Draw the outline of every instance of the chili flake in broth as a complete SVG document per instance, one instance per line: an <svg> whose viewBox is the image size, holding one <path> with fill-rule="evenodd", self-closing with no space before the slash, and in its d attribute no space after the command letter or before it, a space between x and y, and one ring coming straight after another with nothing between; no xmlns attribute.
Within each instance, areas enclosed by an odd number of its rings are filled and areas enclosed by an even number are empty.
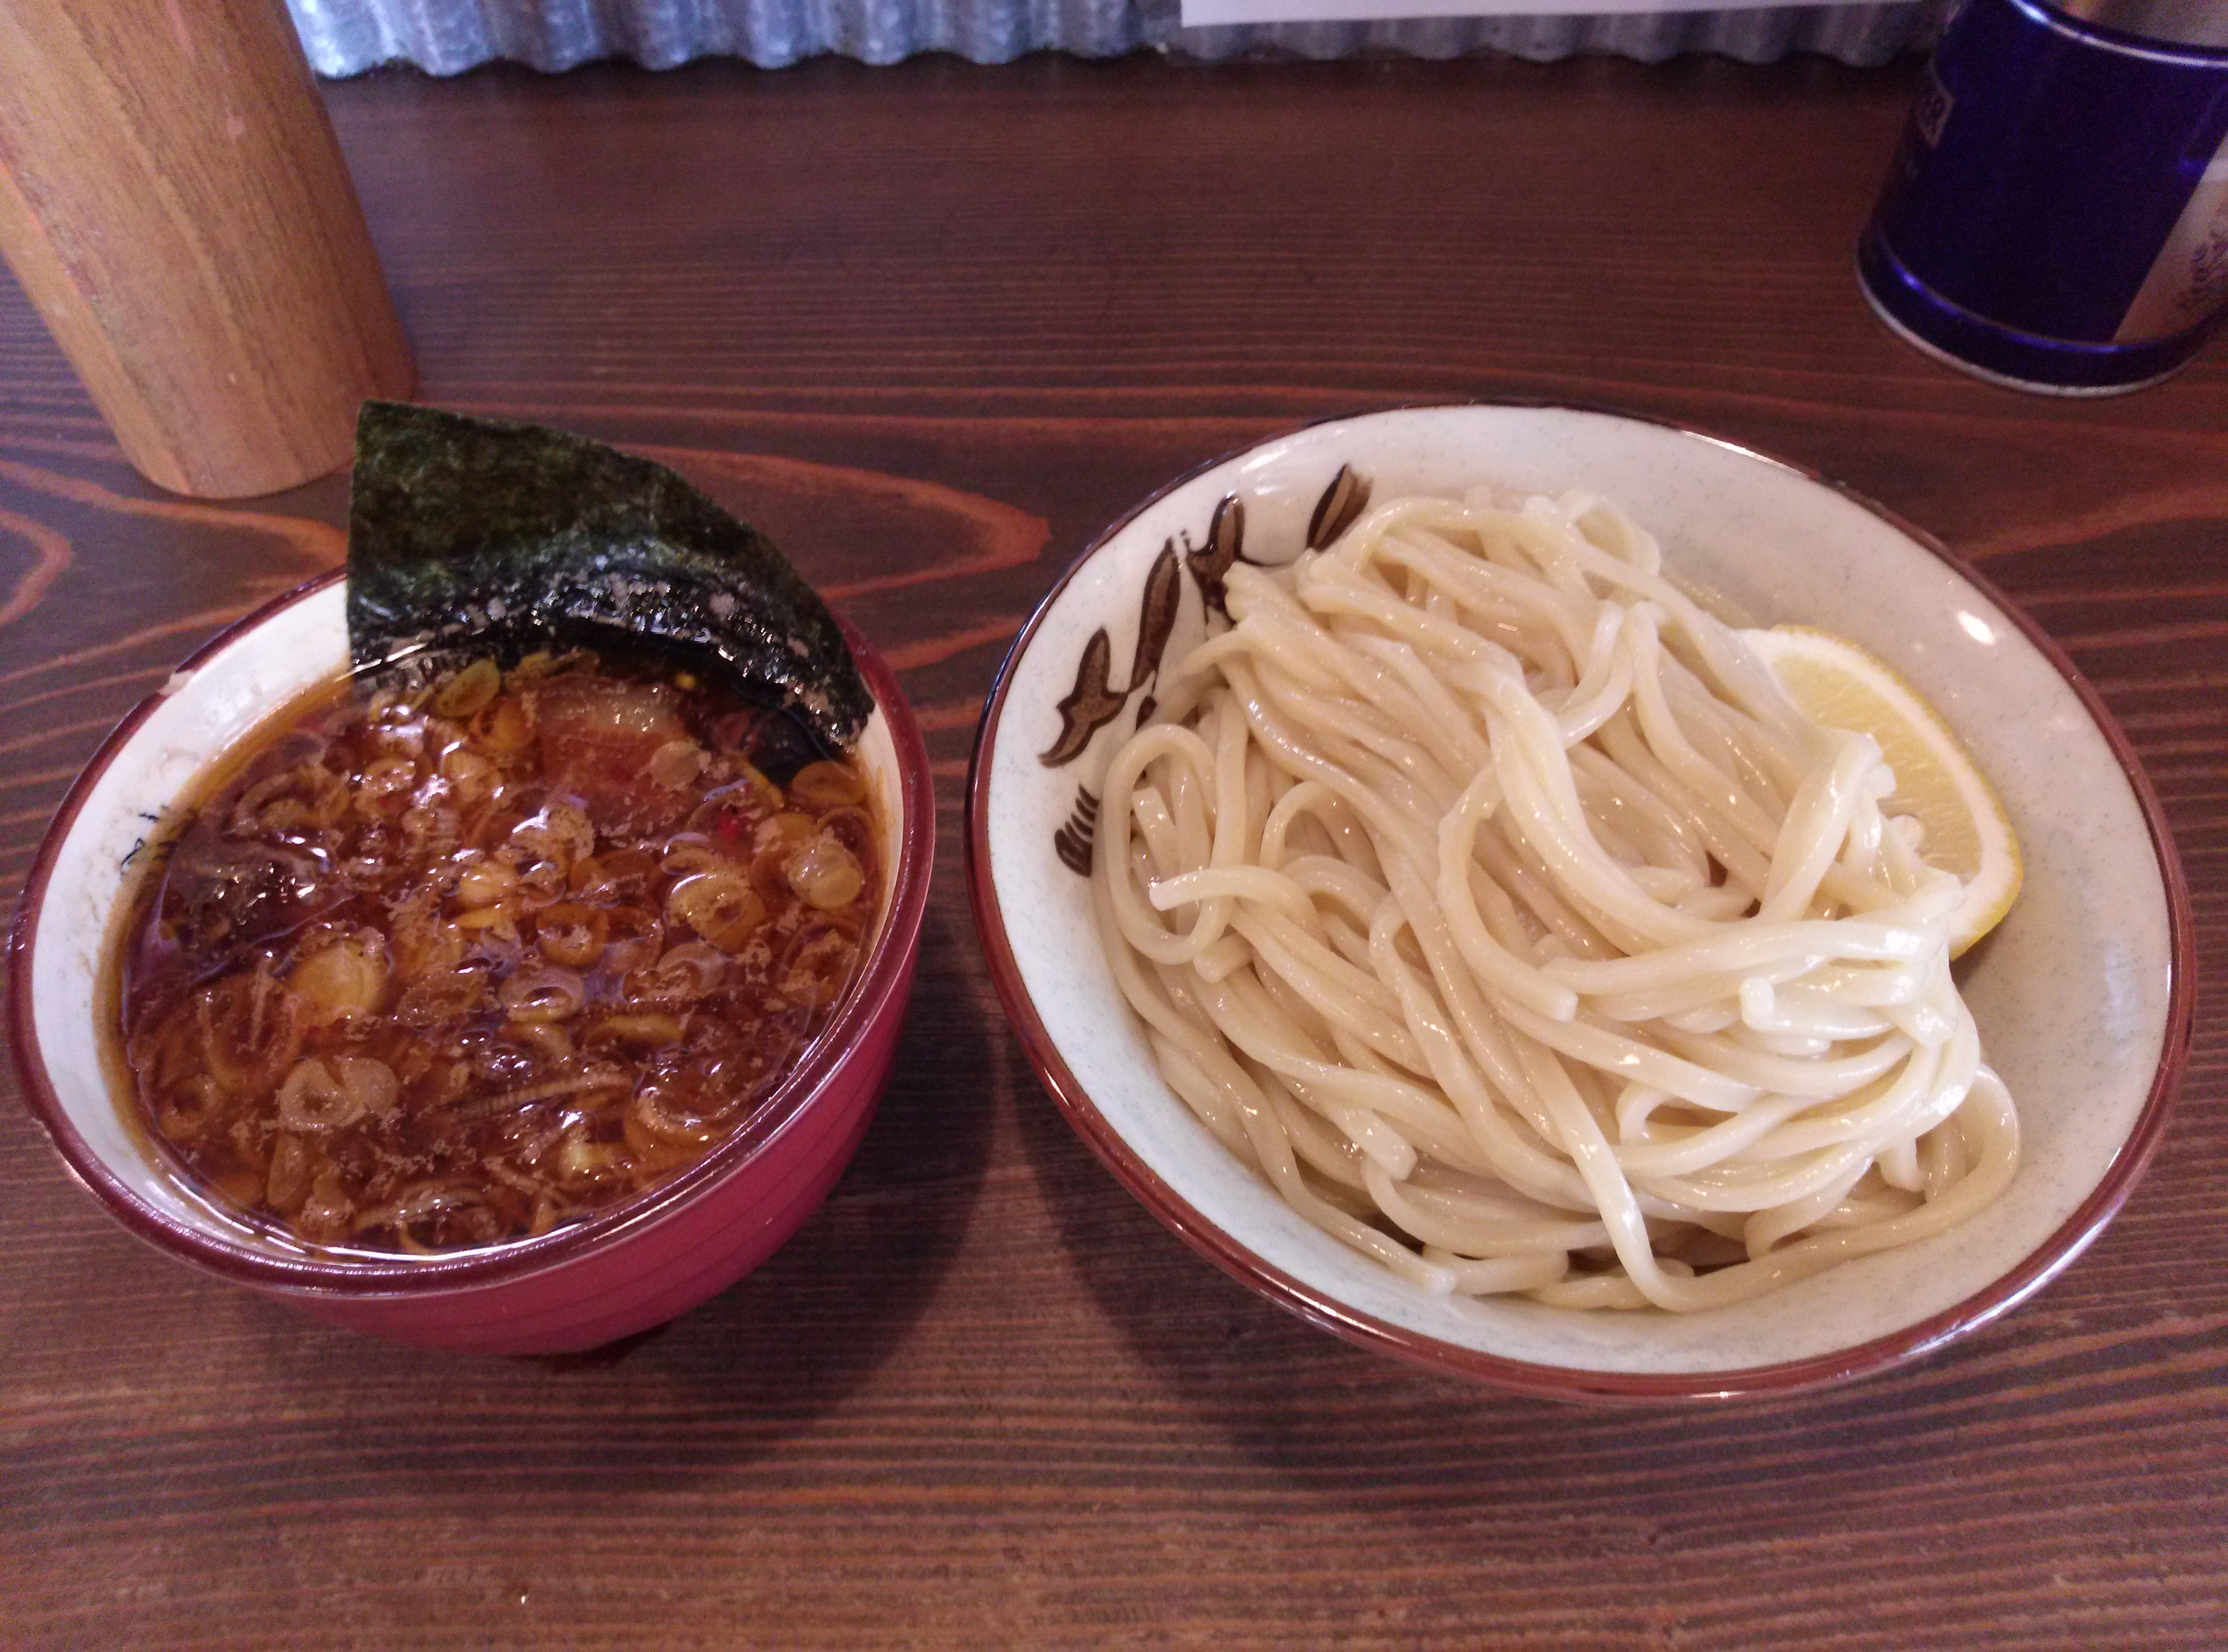
<svg viewBox="0 0 2228 1652"><path fill-rule="evenodd" d="M145 1123L196 1183L246 1214L314 1246L430 1252L532 1235L650 1188L698 1159L746 1119L824 1026L855 970L877 910L881 875L867 785L853 764L813 759L798 728L681 670L631 670L581 653L531 656L506 673L483 658L422 681L393 674L355 678L291 708L200 804L130 920L120 982L125 1051Z"/></svg>

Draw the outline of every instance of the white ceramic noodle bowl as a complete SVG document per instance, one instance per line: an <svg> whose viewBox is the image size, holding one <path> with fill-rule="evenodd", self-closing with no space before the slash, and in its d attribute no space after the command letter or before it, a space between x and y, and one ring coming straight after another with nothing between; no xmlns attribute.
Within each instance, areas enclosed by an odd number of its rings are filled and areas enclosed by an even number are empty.
<svg viewBox="0 0 2228 1652"><path fill-rule="evenodd" d="M2156 1141L2186 1047L2192 990L2188 902L2157 807L2124 740L2060 651L1947 552L1848 491L1732 445L1666 426L1573 409L1468 406L1394 411L1314 425L1223 460L1175 483L1111 528L1057 585L1015 645L985 711L970 787L970 884L995 979L1038 1071L1086 1141L1165 1223L1247 1284L1329 1329L1400 1356L1530 1392L1577 1399L1650 1399L1778 1392L1849 1376L1911 1357L2005 1310L2071 1262L2122 1201ZM1962 986L2023 1121L2023 1161L2011 1189L1986 1215L1941 1238L1842 1265L1749 1303L1691 1315L1564 1311L1516 1298L1439 1297L1408 1284L1308 1223L1216 1142L1159 1078L1141 1029L1115 987L1095 934L1087 880L1064 861L1058 839L1085 829L1104 764L1135 722L1136 695L1068 762L1047 764L1088 642L1103 627L1112 694L1128 683L1148 576L1166 544L1202 548L1219 500L1240 497L1249 550L1277 560L1298 546L1325 486L1348 464L1369 480L1374 500L1487 484L1520 493L1586 490L1614 501L1658 537L1674 578L1760 624L1802 621L1845 634L1889 660L1943 712L1996 784L2024 845L2026 891L2002 927L1959 966ZM1186 573L1169 661L1202 634L1200 582Z"/></svg>

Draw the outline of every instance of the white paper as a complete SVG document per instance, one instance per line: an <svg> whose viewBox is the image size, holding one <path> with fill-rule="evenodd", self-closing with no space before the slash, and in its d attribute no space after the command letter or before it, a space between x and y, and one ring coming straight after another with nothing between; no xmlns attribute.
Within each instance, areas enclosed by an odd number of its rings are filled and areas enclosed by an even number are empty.
<svg viewBox="0 0 2228 1652"><path fill-rule="evenodd" d="M1181 22L1188 27L1290 22L1371 22L1421 17L1538 15L1624 14L1745 10L1788 4L1811 5L1844 3L1847 0L1181 0Z"/></svg>

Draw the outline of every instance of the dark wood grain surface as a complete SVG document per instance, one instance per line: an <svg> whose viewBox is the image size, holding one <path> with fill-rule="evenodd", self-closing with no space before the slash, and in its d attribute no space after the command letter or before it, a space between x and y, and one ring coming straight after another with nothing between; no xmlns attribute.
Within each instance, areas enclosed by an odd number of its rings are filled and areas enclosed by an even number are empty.
<svg viewBox="0 0 2228 1652"><path fill-rule="evenodd" d="M1068 1132L1006 1032L966 916L957 827L974 720L1005 642L1072 554L1126 504L1196 461L1311 415L1476 395L1570 399L1686 420L1815 464L1938 533L2024 602L2098 686L2150 765L2191 879L2206 973L2228 964L2228 355L2130 400L2060 405L1969 382L1906 351L1863 308L1849 257L1914 79L1804 62L1202 67L1036 61L992 71L932 60L897 67L373 77L328 89L431 400L556 422L667 456L777 535L900 670L935 756L941 852L913 1014L883 1112L833 1199L762 1272L618 1359L567 1365L426 1356L322 1329L140 1249L72 1185L18 1109L0 1117L0 1640L39 1645L1147 1643L1267 1641L1462 1646L2206 1646L2228 1640L2228 1008L2207 989L2178 1113L2155 1167L2095 1249L2032 1303L1917 1366L1838 1392L1726 1411L1569 1411L1408 1372L1306 1328L1205 1266L1129 1199ZM0 285L0 868L12 893L54 804L109 725L221 623L339 557L343 482L221 509L163 496L130 471L22 298Z"/></svg>

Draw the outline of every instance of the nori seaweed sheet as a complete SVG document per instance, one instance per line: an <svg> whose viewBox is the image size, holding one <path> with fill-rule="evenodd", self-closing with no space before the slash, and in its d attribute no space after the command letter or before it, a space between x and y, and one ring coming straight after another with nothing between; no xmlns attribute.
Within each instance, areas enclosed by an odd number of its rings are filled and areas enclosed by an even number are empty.
<svg viewBox="0 0 2228 1652"><path fill-rule="evenodd" d="M727 674L749 699L788 712L831 752L848 750L873 709L871 697L832 615L765 535L733 518L671 470L586 439L541 427L471 418L419 406L367 400L359 413L348 535L348 619L352 655L359 669L428 650L492 653L504 666L538 649L653 640Z"/></svg>

